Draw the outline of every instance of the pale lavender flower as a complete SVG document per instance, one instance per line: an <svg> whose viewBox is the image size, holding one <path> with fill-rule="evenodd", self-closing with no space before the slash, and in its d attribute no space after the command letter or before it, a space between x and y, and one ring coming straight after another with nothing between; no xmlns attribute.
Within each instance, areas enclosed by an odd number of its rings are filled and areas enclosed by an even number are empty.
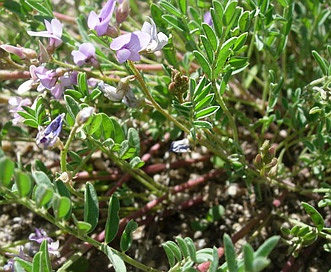
<svg viewBox="0 0 331 272"><path fill-rule="evenodd" d="M168 42L168 37L162 32L157 33L156 25L155 24L152 18L149 18L150 22L145 22L142 27L141 31L149 34L150 36L150 40L148 44L144 50L148 53L153 53L157 51L160 51Z"/></svg>
<svg viewBox="0 0 331 272"><path fill-rule="evenodd" d="M127 60L135 61L139 61L141 57L140 56L139 52L146 47L149 43L151 39L150 35L147 33L140 31L135 31L135 32L122 35L114 39L110 45L110 49L117 51L116 53L119 63L123 63Z"/></svg>
<svg viewBox="0 0 331 272"><path fill-rule="evenodd" d="M212 12L208 11L204 14L204 22L210 26L211 26L213 25L212 20L211 13Z"/></svg>
<svg viewBox="0 0 331 272"><path fill-rule="evenodd" d="M73 72L71 73L66 73L62 76L61 76L57 79L57 83L50 89L51 93L54 97L56 99L60 99L62 96L65 89L70 86L78 84L77 83L77 72Z"/></svg>
<svg viewBox="0 0 331 272"><path fill-rule="evenodd" d="M16 47L11 45L5 44L1 45L0 44L0 48L4 50L9 53L17 55L20 59L27 59L25 58L31 59L36 58L37 54L36 51L33 50L28 48L20 47Z"/></svg>
<svg viewBox="0 0 331 272"><path fill-rule="evenodd" d="M93 44L91 43L84 43L79 46L79 50L73 50L71 54L76 65L81 66L85 65L83 64L91 63L93 67L97 67L96 68L99 66L99 62L98 62L96 57L95 48Z"/></svg>
<svg viewBox="0 0 331 272"><path fill-rule="evenodd" d="M24 98L18 97L10 97L8 101L9 105L11 105L11 109L8 111L12 113L14 118L13 117L12 123L15 125L19 123L23 118L18 114L18 111L23 111L25 110L21 107L24 106L30 106L32 103L30 99L28 98L22 99Z"/></svg>
<svg viewBox="0 0 331 272"><path fill-rule="evenodd" d="M114 102L120 101L122 100L125 94L124 90L116 90L118 89L102 81L98 83L98 85L99 89L104 93L105 97L112 101L116 101Z"/></svg>
<svg viewBox="0 0 331 272"><path fill-rule="evenodd" d="M36 142L38 146L45 149L54 146L58 140L58 137L62 129L62 125L65 114L63 113L62 113L53 120L46 128L47 129L40 129L38 134L36 138ZM38 235L37 232L36 235Z"/></svg>
<svg viewBox="0 0 331 272"><path fill-rule="evenodd" d="M79 125L81 125L87 122L90 117L94 112L94 108L92 107L86 107L84 108L77 114L76 119L76 123Z"/></svg>
<svg viewBox="0 0 331 272"><path fill-rule="evenodd" d="M39 80L34 71L37 67L33 65L31 65L29 69L30 73L31 79L28 80L24 82L18 87L17 92L19 94L23 94L27 92L39 84Z"/></svg>
<svg viewBox="0 0 331 272"><path fill-rule="evenodd" d="M100 36L107 34L109 28L109 24L113 14L115 8L116 0L108 0L104 7L101 10L99 15L98 15L93 11L90 12L87 23L89 28L96 31L99 37Z"/></svg>
<svg viewBox="0 0 331 272"><path fill-rule="evenodd" d="M14 268L15 257L18 258L16 257L23 259L23 260L27 260L27 258L24 253L23 248L23 246L21 246L19 250L19 253L17 254L12 254L10 255L12 258L8 260L6 266L5 264L3 268L4 270L5 271L15 271Z"/></svg>
<svg viewBox="0 0 331 272"><path fill-rule="evenodd" d="M52 50L60 46L63 42L61 38L62 36L62 24L59 20L55 19L52 19L51 22L44 20L44 22L46 27L46 31L35 32L33 31L27 31L27 32L30 36L34 36L45 37L50 38L49 42L49 46Z"/></svg>
<svg viewBox="0 0 331 272"><path fill-rule="evenodd" d="M58 78L56 72L52 70L49 70L43 66L40 66L33 70L35 75L39 80L40 84L37 89L38 92L43 91L46 87L46 89L50 89L54 87L56 83Z"/></svg>
<svg viewBox="0 0 331 272"><path fill-rule="evenodd" d="M29 240L37 242L39 244L41 244L45 239L47 242L48 246L48 250L50 254L59 255L58 249L59 247L59 241L54 242L53 239L48 236L46 232L42 229L35 228L35 233L31 233L29 236Z"/></svg>

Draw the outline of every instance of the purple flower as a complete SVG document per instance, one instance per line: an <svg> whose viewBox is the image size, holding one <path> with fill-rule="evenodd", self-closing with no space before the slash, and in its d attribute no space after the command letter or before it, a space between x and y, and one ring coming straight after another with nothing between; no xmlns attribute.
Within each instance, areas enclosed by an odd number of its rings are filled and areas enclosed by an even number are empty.
<svg viewBox="0 0 331 272"><path fill-rule="evenodd" d="M62 129L63 117L64 119L65 114L63 113L58 116L47 126L45 130L41 129L40 129L38 134L36 138L36 142L38 146L43 148L47 148L51 147L55 145L58 139L58 137Z"/></svg>
<svg viewBox="0 0 331 272"><path fill-rule="evenodd" d="M140 51L146 47L149 43L151 39L149 34L141 31L135 31L135 32L122 35L114 39L110 45L110 49L117 51L116 53L119 63L123 63L127 60L135 61L139 61L141 57L140 58L139 51Z"/></svg>
<svg viewBox="0 0 331 272"><path fill-rule="evenodd" d="M76 65L81 66L87 63L91 63L93 67L97 67L100 65L99 64L96 58L95 48L93 44L91 43L84 43L79 46L79 50L73 50L71 54Z"/></svg>
<svg viewBox="0 0 331 272"><path fill-rule="evenodd" d="M173 141L171 144L170 151L177 153L184 153L192 151L190 149L189 139L185 138L181 140Z"/></svg>
<svg viewBox="0 0 331 272"><path fill-rule="evenodd" d="M57 75L55 71L51 70L49 70L43 66L40 66L35 69L34 70L33 72L35 75L39 80L41 85L38 86L37 91L43 91L46 87L46 89L50 89L54 87L57 81Z"/></svg>
<svg viewBox="0 0 331 272"><path fill-rule="evenodd" d="M65 89L70 86L78 84L77 83L77 72L73 72L71 73L66 73L62 76L59 77L56 84L49 90L51 90L51 94L53 95L55 99L60 99L62 96Z"/></svg>
<svg viewBox="0 0 331 272"><path fill-rule="evenodd" d="M211 13L212 12L208 11L204 14L204 22L210 26L211 26L213 25L212 20Z"/></svg>
<svg viewBox="0 0 331 272"><path fill-rule="evenodd" d="M156 25L155 24L152 18L148 18L150 19L150 24L149 22L145 22L142 27L141 31L149 34L150 35L150 39L149 43L144 50L146 50L147 53L153 53L157 51L160 51L168 42L168 38L165 34L161 32L157 33Z"/></svg>
<svg viewBox="0 0 331 272"><path fill-rule="evenodd" d="M59 247L59 241L54 242L53 239L48 236L46 232L42 229L35 228L35 233L31 233L29 236L29 240L37 242L39 244L40 244L45 240L46 240L48 245L48 249L49 253L56 255L59 255L58 249Z"/></svg>
<svg viewBox="0 0 331 272"><path fill-rule="evenodd" d="M39 84L39 80L35 74L34 72L37 66L31 65L29 69L30 74L31 78L31 79L24 82L18 87L17 92L19 94L23 94L27 92Z"/></svg>
<svg viewBox="0 0 331 272"><path fill-rule="evenodd" d="M115 8L116 0L108 0L104 7L101 10L99 15L98 15L93 11L90 12L87 23L89 28L96 31L99 37L100 36L104 35L107 33L109 26L110 21Z"/></svg>
<svg viewBox="0 0 331 272"><path fill-rule="evenodd" d="M28 259L26 255L25 255L23 250L23 246L20 246L19 253L17 254L10 254L12 258L8 260L6 265L3 267L4 271L17 271L14 268L15 257L18 258L20 258L24 260L28 261Z"/></svg>
<svg viewBox="0 0 331 272"><path fill-rule="evenodd" d="M31 104L31 100L28 98L23 99L20 97L10 97L8 101L12 108L12 109L8 111L14 114L14 118L11 122L15 125L19 123L22 119L22 118L18 113L18 111L23 111L25 110L21 107L24 106L30 106Z"/></svg>
<svg viewBox="0 0 331 272"><path fill-rule="evenodd" d="M50 38L49 43L49 47L52 49L54 49L58 47L62 44L62 38L61 40L62 32L62 25L60 21L56 19L52 19L51 22L44 20L45 25L47 30L45 31L37 32L31 31L27 31L27 33L31 36L47 37Z"/></svg>

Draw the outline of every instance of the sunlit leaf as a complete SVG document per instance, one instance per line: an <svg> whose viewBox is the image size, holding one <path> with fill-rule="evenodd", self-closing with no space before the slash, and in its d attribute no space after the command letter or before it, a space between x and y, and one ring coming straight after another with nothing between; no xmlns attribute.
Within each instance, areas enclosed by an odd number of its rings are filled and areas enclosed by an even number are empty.
<svg viewBox="0 0 331 272"><path fill-rule="evenodd" d="M132 242L132 233L138 228L138 224L135 221L131 220L130 220L126 226L121 237L120 243L120 247L123 252L127 251L131 246Z"/></svg>
<svg viewBox="0 0 331 272"><path fill-rule="evenodd" d="M118 214L120 206L118 198L114 195L112 195L109 201L108 214L105 229L105 243L107 244L111 242L115 237L118 231L119 225L119 216Z"/></svg>
<svg viewBox="0 0 331 272"><path fill-rule="evenodd" d="M9 188L11 184L11 180L14 173L15 163L8 158L6 157L1 157L0 160L0 184L4 186L5 187Z"/></svg>

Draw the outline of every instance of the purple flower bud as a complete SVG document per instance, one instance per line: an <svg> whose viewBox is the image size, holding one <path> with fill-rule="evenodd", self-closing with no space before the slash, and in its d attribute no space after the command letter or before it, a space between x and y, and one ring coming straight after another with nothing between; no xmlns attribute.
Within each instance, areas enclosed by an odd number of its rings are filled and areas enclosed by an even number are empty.
<svg viewBox="0 0 331 272"><path fill-rule="evenodd" d="M54 49L58 47L62 44L62 38L61 40L62 32L62 25L60 21L56 19L52 19L51 22L44 20L45 25L47 30L45 31L37 32L31 31L27 31L27 33L31 36L47 37L50 38L49 43L49 45L50 49Z"/></svg>
<svg viewBox="0 0 331 272"><path fill-rule="evenodd" d="M9 53L17 55L19 58L24 59L31 59L36 58L37 54L34 50L22 47L16 47L11 45L3 44L5 45L0 45L0 48L8 52Z"/></svg>
<svg viewBox="0 0 331 272"><path fill-rule="evenodd" d="M45 130L41 129L38 134L36 138L36 142L38 146L45 149L54 146L58 139L58 137L62 129L63 117L64 119L65 114L63 113L58 116L47 126Z"/></svg>
<svg viewBox="0 0 331 272"><path fill-rule="evenodd" d="M108 29L111 18L115 8L116 1L114 0L108 0L104 7L101 10L99 15L98 15L93 11L90 12L87 23L89 28L96 31L99 37L100 36L107 34Z"/></svg>
<svg viewBox="0 0 331 272"><path fill-rule="evenodd" d="M139 52L143 49L149 44L150 40L151 39L149 34L141 31L135 31L135 32L122 35L114 39L110 45L110 49L117 51L116 53L119 63L123 63L127 60L135 61L139 61L141 57L140 58Z"/></svg>
<svg viewBox="0 0 331 272"><path fill-rule="evenodd" d="M130 12L130 1L128 0L123 0L118 7L116 11L116 20L117 24L120 24L126 19Z"/></svg>
<svg viewBox="0 0 331 272"><path fill-rule="evenodd" d="M98 62L96 57L95 48L93 44L91 43L84 43L79 46L79 50L73 50L71 54L76 65L81 66L87 63L91 63L93 67L97 67L96 68L99 66L99 62Z"/></svg>
<svg viewBox="0 0 331 272"><path fill-rule="evenodd" d="M76 119L76 123L79 125L81 125L87 122L89 118L93 113L94 112L94 108L92 107L86 107L84 108L77 114Z"/></svg>

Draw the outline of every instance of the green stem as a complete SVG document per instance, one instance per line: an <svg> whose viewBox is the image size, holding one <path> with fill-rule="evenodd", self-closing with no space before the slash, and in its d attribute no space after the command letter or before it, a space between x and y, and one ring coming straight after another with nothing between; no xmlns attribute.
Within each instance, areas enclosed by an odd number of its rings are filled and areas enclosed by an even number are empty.
<svg viewBox="0 0 331 272"><path fill-rule="evenodd" d="M216 100L227 117L229 122L229 124L232 130L234 143L239 145L239 141L237 128L234 120L222 97L218 91L215 80L214 82L213 80L212 85L216 96Z"/></svg>
<svg viewBox="0 0 331 272"><path fill-rule="evenodd" d="M188 134L190 133L189 129L185 127L185 126L172 116L159 105L154 99L147 87L144 80L132 61L128 61L128 64L133 73L141 86L141 88L144 94L150 101L156 110L162 114L167 119L172 122L179 128L183 131Z"/></svg>

